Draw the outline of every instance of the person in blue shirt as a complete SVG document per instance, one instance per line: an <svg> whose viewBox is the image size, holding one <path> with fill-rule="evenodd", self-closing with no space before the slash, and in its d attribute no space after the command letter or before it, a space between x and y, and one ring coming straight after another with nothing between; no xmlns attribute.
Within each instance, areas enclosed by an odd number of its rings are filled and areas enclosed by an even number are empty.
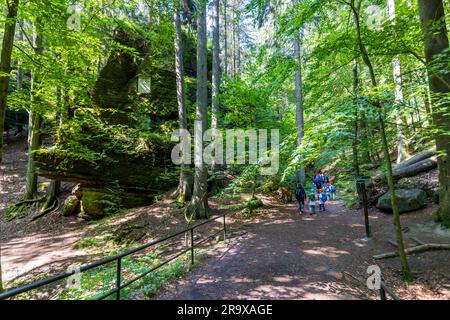
<svg viewBox="0 0 450 320"><path fill-rule="evenodd" d="M327 197L326 192L322 192L321 194L320 192L319 201L319 211L325 211L325 202L327 201Z"/></svg>

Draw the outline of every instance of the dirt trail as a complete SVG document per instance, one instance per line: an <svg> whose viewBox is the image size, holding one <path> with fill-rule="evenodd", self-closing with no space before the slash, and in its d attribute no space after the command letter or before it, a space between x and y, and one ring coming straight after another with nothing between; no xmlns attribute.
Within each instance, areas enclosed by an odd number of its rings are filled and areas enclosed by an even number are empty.
<svg viewBox="0 0 450 320"><path fill-rule="evenodd" d="M363 228L360 217L353 216L343 208L340 202L334 201L328 205L327 212L311 216L307 214L300 215L294 204L284 205L272 205L265 207L264 214L271 217L243 227L239 235L231 239L228 248L219 249L186 278L172 286L157 298L161 299L356 299L365 297L361 292L352 288L341 281L346 266L361 263L362 256L354 253L356 249L363 252L366 245L361 239ZM354 220L354 223L342 223L342 215L346 215L345 220ZM340 233L340 238L336 239L335 233Z"/></svg>
<svg viewBox="0 0 450 320"><path fill-rule="evenodd" d="M372 254L393 250L387 243L387 239L392 238L391 216L372 211L370 216L374 238L368 242L364 237L365 233L363 218L360 212L346 209L339 201L328 202L326 212L312 216L299 214L295 204L284 205L272 203L266 200L261 219L243 227L230 240L229 244L218 248L210 255L200 265L184 278L170 285L156 299L358 299L377 298L377 293L369 290L361 283L355 283L353 279L344 274L345 271L364 279L367 267L374 264L380 265L385 277L395 287L401 291L402 285L391 279L397 279L399 275L399 265L396 259L375 262L372 258ZM433 291L422 282L414 289L421 293L411 296L411 287L402 295L406 298L450 298L449 291ZM432 265L439 264L443 272L448 272L449 266L444 262L450 257L446 252L442 255L435 256ZM411 266L418 272L426 273L430 266L420 266L420 258L410 258ZM413 220L421 219L420 215Z"/></svg>

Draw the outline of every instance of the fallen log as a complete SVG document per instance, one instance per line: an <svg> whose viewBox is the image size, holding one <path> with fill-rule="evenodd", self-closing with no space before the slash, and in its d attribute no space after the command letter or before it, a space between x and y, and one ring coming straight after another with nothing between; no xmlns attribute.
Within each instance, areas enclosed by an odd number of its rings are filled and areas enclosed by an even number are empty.
<svg viewBox="0 0 450 320"><path fill-rule="evenodd" d="M433 156L417 162L412 164L405 167L395 168L393 171L393 179L398 180L402 178L411 177L420 174L420 173L429 171L433 169L437 168L437 157ZM382 174L375 178L375 180L378 185L382 184L386 184L387 181L386 174Z"/></svg>
<svg viewBox="0 0 450 320"><path fill-rule="evenodd" d="M437 168L437 159L434 155L432 157L425 159L410 165L406 167L402 167L398 169L394 169L393 171L394 179L398 179L406 177L414 176L420 173L428 171Z"/></svg>
<svg viewBox="0 0 450 320"><path fill-rule="evenodd" d="M416 155L411 157L397 165L392 169L396 170L400 170L399 169L407 167L411 165L429 158L435 156L436 152L436 148L435 146L431 148Z"/></svg>
<svg viewBox="0 0 450 320"><path fill-rule="evenodd" d="M450 244L436 244L431 243L429 244L424 244L409 248L405 249L405 253L408 254L416 253L431 250L450 250ZM398 256L398 252L394 251L373 256L374 259L382 259L394 257Z"/></svg>

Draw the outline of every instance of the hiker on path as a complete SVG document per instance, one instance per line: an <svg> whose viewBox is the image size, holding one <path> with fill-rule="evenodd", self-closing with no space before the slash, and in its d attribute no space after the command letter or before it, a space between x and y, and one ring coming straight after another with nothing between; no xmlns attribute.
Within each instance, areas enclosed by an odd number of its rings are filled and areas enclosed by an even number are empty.
<svg viewBox="0 0 450 320"><path fill-rule="evenodd" d="M303 213L304 211L305 202L306 196L306 192L301 183L297 183L295 191L294 192L296 200L297 198L300 213Z"/></svg>
<svg viewBox="0 0 450 320"><path fill-rule="evenodd" d="M336 188L334 184L331 184L329 188L330 188L331 199L334 200L335 200L336 194Z"/></svg>
<svg viewBox="0 0 450 320"><path fill-rule="evenodd" d="M320 192L319 201L319 211L324 211L325 213L325 203L327 200L327 196L325 191L324 190L321 194Z"/></svg>
<svg viewBox="0 0 450 320"><path fill-rule="evenodd" d="M310 192L308 196L309 204L309 209L310 215L311 215L315 214L315 207L316 197L315 193L316 191L313 187Z"/></svg>

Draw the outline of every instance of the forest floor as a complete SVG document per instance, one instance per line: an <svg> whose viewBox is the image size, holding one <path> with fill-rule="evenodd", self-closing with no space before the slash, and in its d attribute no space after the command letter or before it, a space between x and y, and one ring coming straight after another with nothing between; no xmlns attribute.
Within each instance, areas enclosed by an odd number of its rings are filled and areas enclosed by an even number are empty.
<svg viewBox="0 0 450 320"><path fill-rule="evenodd" d="M327 211L311 216L307 214L300 215L295 204L279 204L271 198L263 198L264 206L256 219L241 226L236 237L230 238L229 245L210 252L210 256L198 267L182 279L170 285L156 298L161 299L369 299L379 299L377 292L368 290L365 284L367 266L376 265L380 267L387 284L393 288L402 299L450 299L450 264L450 251L425 252L408 258L411 268L414 272L414 281L406 286L401 280L399 259L395 258L374 261L372 255L396 250L386 240L395 238L392 223L392 216L384 214L375 209L370 211L370 220L373 236L371 240L366 241L364 222L361 211L349 210L339 201L330 201L327 206ZM417 245L409 238L417 237L426 242L450 243L450 232L440 231L434 223L430 222L431 215L435 208L431 208L402 216L402 220L407 246Z"/></svg>
<svg viewBox="0 0 450 320"><path fill-rule="evenodd" d="M450 251L432 251L410 256L409 261L414 274L414 281L406 286L401 280L399 259L395 258L374 261L372 255L396 250L386 241L395 239L391 216L380 212L374 208L370 210L370 220L373 236L371 240L365 240L364 221L361 211L346 209L339 200L328 203L327 212L312 216L299 214L295 203L283 204L268 196L259 195L265 204L254 217L247 219L233 215L228 218L229 236L226 243L221 242L204 251L202 261L192 270L177 280L169 282L155 298L160 299L324 299L377 299L377 293L368 289L365 284L367 266L377 264L381 269L386 283L395 290L401 299L450 299ZM6 208L22 198L26 165L25 138L18 138L5 147L5 162L0 168L0 234L3 274L8 286L15 286L44 276L63 271L74 262L86 263L125 249L131 245L126 242L114 243L114 237L130 226L136 227L133 235L136 245L173 233L187 227L182 212L167 197L151 206L130 210L96 222L87 222L76 217L61 217L57 211L53 212L36 222L30 222L29 216L9 222L5 222ZM427 208L401 216L407 246L415 245L411 238L416 237L425 242L450 243L450 232L441 230L431 219L437 208L430 202ZM212 197L210 204L214 214L234 210L225 207L223 202ZM197 236L201 237L222 227L220 222L214 222L208 229L200 230ZM137 291L135 298L144 298ZM62 189L69 190L71 185L65 185ZM49 182L41 179L42 184Z"/></svg>

